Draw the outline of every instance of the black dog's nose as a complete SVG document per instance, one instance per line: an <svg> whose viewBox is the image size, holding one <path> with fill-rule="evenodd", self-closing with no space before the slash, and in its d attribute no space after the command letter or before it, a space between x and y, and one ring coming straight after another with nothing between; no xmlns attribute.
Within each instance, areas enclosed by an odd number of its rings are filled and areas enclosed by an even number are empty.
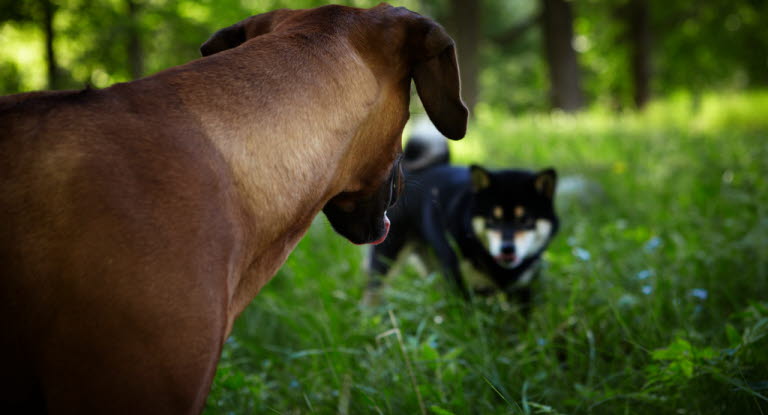
<svg viewBox="0 0 768 415"><path fill-rule="evenodd" d="M515 252L514 244L509 242L503 242L501 248L501 253L504 254L508 255L510 254L514 254Z"/></svg>

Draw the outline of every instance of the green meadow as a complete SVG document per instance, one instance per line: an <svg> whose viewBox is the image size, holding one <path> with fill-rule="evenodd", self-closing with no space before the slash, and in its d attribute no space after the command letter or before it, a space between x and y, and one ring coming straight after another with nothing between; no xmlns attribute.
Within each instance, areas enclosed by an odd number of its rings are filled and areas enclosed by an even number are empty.
<svg viewBox="0 0 768 415"><path fill-rule="evenodd" d="M364 263L367 251L334 234L322 214L282 268L239 318L223 353L205 414L595 414L768 414L768 91L729 95L674 96L651 104L643 113L618 114L591 110L578 115L552 114L518 116L479 104L465 141L450 144L457 164L479 163L491 167L556 167L566 191L556 200L563 227L546 254L546 267L534 286L534 307L528 320L519 316L515 303L500 297L476 298L469 305L453 294L439 273L426 273L406 260L388 279L382 306L367 309L359 304L366 280Z"/></svg>

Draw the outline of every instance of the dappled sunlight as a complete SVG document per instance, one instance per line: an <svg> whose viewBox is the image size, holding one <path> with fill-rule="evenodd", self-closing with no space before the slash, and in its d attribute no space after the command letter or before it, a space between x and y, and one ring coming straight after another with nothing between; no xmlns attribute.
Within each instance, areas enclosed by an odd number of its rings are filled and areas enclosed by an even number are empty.
<svg viewBox="0 0 768 415"><path fill-rule="evenodd" d="M14 65L17 71L16 75L20 90L36 90L44 87L46 78L44 47L42 34L30 27L18 27L10 25L0 25L0 41L4 45L0 50L0 60L9 64ZM11 74L2 74L6 77Z"/></svg>

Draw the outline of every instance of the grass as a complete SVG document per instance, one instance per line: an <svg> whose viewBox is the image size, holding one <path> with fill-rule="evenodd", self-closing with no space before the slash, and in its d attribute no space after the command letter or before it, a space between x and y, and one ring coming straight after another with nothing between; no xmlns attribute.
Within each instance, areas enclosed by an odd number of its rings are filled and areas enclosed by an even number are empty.
<svg viewBox="0 0 768 415"><path fill-rule="evenodd" d="M335 235L321 216L278 274L239 319L223 354L205 414L277 413L284 414L768 414L768 92L743 95L706 96L695 102L684 96L673 97L639 114L612 115L594 111L574 117L565 115L533 115L516 117L480 106L467 139L451 145L458 163L479 162L494 167L556 167L561 176L580 177L589 184L587 192L557 200L563 228L546 255L547 267L535 287L535 306L528 322L520 318L513 305L500 298L476 299L471 307L452 295L439 274L423 276L407 264L387 282L385 306L371 310L358 306L365 284L364 251Z"/></svg>

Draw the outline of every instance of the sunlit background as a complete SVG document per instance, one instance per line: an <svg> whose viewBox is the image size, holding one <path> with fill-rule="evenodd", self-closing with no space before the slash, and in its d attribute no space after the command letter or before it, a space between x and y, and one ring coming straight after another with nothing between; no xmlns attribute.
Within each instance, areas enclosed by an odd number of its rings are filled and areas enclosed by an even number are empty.
<svg viewBox="0 0 768 415"><path fill-rule="evenodd" d="M459 45L466 99L473 105L477 102L517 111L539 111L557 107L571 109L599 106L619 111L644 106L651 99L682 91L697 96L704 91L738 91L768 84L768 4L758 0L713 0L702 2L647 0L586 0L582 1L544 0L409 0L396 3L439 20L450 30ZM241 20L245 16L283 7L298 8L319 6L328 2L309 0L96 0L1 0L0 5L0 91L7 93L40 89L82 88L86 85L102 87L144 76L197 58L199 45L215 30ZM379 2L362 0L338 2L360 7L371 7Z"/></svg>

